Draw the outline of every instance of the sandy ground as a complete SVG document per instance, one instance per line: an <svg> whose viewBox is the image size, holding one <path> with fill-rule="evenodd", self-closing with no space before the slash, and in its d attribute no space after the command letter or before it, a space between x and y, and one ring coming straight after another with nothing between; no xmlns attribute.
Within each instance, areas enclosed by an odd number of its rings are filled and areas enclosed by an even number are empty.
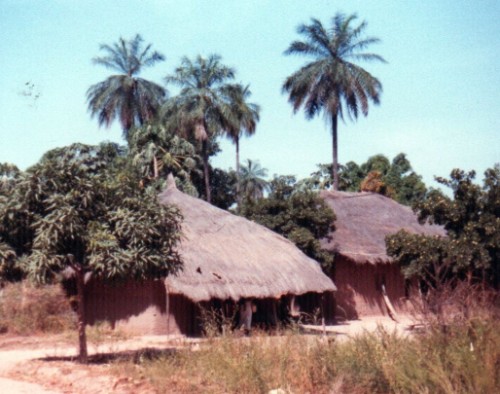
<svg viewBox="0 0 500 394"><path fill-rule="evenodd" d="M41 394L70 393L88 394L101 393L153 393L147 382L134 380L126 376L118 376L109 372L110 364L105 362L83 366L69 361L77 355L76 348L67 341L54 337L0 337L0 393L14 394L18 393ZM109 340L99 344L89 345L89 355L118 355L141 350L167 351L180 346L196 346L197 340L186 340L179 337L155 336L144 336L121 340ZM404 335L411 332L413 322L407 318L403 318L397 323L386 317L379 317L347 322L338 325L325 327L326 334L340 340L344 340L367 331L375 331L381 327L391 332L395 330ZM306 332L320 333L324 328L311 326L303 326Z"/></svg>
<svg viewBox="0 0 500 394"><path fill-rule="evenodd" d="M105 362L99 365L80 365L70 361L76 359L77 353L75 347L65 341L58 343L58 338L48 337L28 338L16 337L4 338L0 337L0 393L12 394L23 393L36 394L73 393L125 393L148 392L147 387L143 387L143 382L132 381L125 377L115 377L106 372L110 365ZM89 344L89 357L96 355L118 355L145 349L154 349L158 351L171 349L191 342L178 337L156 336L144 336L121 340L109 340L98 345Z"/></svg>
<svg viewBox="0 0 500 394"><path fill-rule="evenodd" d="M324 330L327 335L335 336L336 339L340 340L344 340L363 333L364 331L373 332L381 328L382 328L389 332L397 331L400 335L410 335L415 326L415 321L407 316L398 316L398 320L397 322L386 316L378 316L376 317L365 317L361 320L356 320L348 321L332 326L326 326ZM307 331L322 333L323 328L318 326L303 325L304 329Z"/></svg>

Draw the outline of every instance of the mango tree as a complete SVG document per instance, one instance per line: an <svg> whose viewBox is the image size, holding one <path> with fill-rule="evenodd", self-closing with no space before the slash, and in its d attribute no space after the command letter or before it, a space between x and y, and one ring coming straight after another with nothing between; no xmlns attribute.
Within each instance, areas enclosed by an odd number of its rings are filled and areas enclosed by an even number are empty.
<svg viewBox="0 0 500 394"><path fill-rule="evenodd" d="M140 178L124 157L121 148L112 144L93 146L75 144L68 147L50 151L38 163L21 176L11 191L0 200L0 266L14 266L26 276L41 282L54 281L62 278L63 271L72 273L77 283L79 349L80 362L87 362L86 326L84 290L86 277L90 276L105 281L128 280L141 280L164 277L180 268L180 258L174 249L179 237L180 215L176 209L159 205L155 191L140 187ZM13 252L16 256L14 263Z"/></svg>

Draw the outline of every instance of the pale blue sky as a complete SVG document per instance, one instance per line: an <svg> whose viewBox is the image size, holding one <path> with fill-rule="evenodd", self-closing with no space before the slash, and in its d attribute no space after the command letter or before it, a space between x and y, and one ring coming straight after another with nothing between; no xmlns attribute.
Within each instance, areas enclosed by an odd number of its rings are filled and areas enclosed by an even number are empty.
<svg viewBox="0 0 500 394"><path fill-rule="evenodd" d="M407 0L403 1L247 0L116 0L0 0L0 162L11 162L23 168L35 163L46 150L75 142L96 143L105 140L121 142L121 128L99 129L96 120L90 120L84 95L89 86L106 78L110 71L93 65L91 59L99 54L99 43L114 43L121 35L127 39L139 33L168 59L140 76L159 82L178 65L181 57L219 53L225 64L236 68L238 81L251 84L252 100L262 106L261 119L254 137L242 140L241 157L257 160L273 174L293 174L303 178L315 170L317 163L331 162L331 134L322 117L307 121L302 113L294 114L280 88L285 78L303 64L306 59L282 56L291 40L298 38L295 27L315 17L327 24L336 12L355 13L368 22L367 34L381 38L382 42L372 47L373 51L385 57L389 64L365 64L366 68L382 81L384 89L380 106L372 106L368 117L339 125L339 156L342 163L352 160L361 163L373 154L382 153L391 158L400 152L406 152L417 173L423 174L426 184L432 184L433 175L447 176L454 167L477 170L482 178L482 171L500 161L500 22L500 0ZM212 163L224 169L234 166L234 147L225 140L221 145L223 150Z"/></svg>

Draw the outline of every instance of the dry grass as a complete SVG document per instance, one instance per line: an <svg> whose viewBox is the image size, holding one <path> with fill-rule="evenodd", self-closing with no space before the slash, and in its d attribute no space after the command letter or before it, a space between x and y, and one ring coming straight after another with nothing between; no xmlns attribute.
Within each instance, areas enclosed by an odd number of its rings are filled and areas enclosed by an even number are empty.
<svg viewBox="0 0 500 394"><path fill-rule="evenodd" d="M130 375L147 381L160 393L186 393L193 392L216 393L267 393L271 390L282 389L281 393L489 393L500 392L500 321L497 317L495 304L481 302L481 296L477 294L468 301L476 305L458 318L456 314L444 324L441 318L438 325L431 318L422 330L410 336L387 331L381 327L374 333L366 332L349 341L336 341L332 338L301 335L296 331L290 330L275 336L259 333L247 338L238 333L218 330L220 336L211 336L197 349L185 349L136 362L123 362L114 364L114 371L119 375ZM206 332L218 333L213 329ZM214 326L209 320L208 327Z"/></svg>
<svg viewBox="0 0 500 394"><path fill-rule="evenodd" d="M60 286L55 285L36 286L26 281L20 283L8 284L1 290L0 301L0 332L18 335L30 335L40 333L58 333L64 331L76 329L76 315L71 309L68 299L64 295Z"/></svg>
<svg viewBox="0 0 500 394"><path fill-rule="evenodd" d="M127 362L114 365L116 373L135 376L139 379L144 378L160 393L183 393L194 392L217 393L265 393L278 388L288 393L466 393L491 393L500 391L500 323L491 321L477 324L472 329L474 333L472 338L470 330L457 329L445 334L440 331L432 331L415 338L404 337L381 330L373 334L366 333L344 343L328 342L319 337L309 337L293 334L276 337L260 337L244 338L224 337L210 340L198 350L181 350L170 355L135 363Z"/></svg>

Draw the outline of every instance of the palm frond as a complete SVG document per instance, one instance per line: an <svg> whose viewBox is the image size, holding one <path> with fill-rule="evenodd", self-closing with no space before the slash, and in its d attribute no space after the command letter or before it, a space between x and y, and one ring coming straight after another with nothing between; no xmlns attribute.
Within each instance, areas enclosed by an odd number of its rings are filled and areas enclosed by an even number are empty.
<svg viewBox="0 0 500 394"><path fill-rule="evenodd" d="M149 67L160 61L164 60L164 56L157 52L151 53L151 43L142 49L143 39L139 34L127 41L121 38L111 46L104 44L99 49L107 54L102 57L97 57L93 59L94 64L102 65L108 68L118 71L123 74L108 77L105 81L91 86L87 92L88 109L92 117L97 116L99 125L109 127L113 120L118 119L122 126L125 137L130 129L134 126L141 125L152 120L156 115L160 106L163 102L166 92L164 88L152 82L136 77L143 67Z"/></svg>
<svg viewBox="0 0 500 394"><path fill-rule="evenodd" d="M352 24L358 17L354 14L348 16L339 13L332 20L331 28L327 30L318 19L312 19L310 25L300 25L297 32L305 37L306 41L294 41L284 54L299 54L312 56L316 59L308 63L286 79L281 89L288 94L288 98L293 107L294 113L303 107L307 118L311 118L322 111L326 111L333 115L343 116L346 111L352 119L356 119L360 111L367 116L369 99L377 105L382 90L380 82L368 72L348 61L347 59L386 62L381 56L376 54L358 52L380 41L375 37L360 38L366 27L366 21L352 28Z"/></svg>

